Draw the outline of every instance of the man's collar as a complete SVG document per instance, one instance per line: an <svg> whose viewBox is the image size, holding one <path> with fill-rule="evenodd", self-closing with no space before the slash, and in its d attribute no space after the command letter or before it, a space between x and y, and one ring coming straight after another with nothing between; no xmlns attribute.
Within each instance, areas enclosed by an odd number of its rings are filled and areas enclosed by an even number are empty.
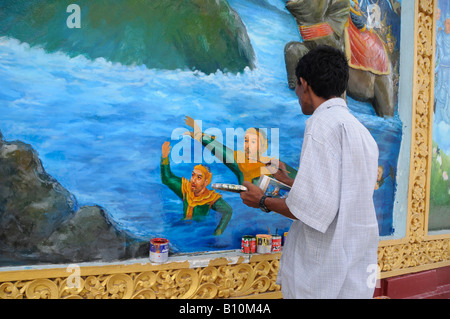
<svg viewBox="0 0 450 319"><path fill-rule="evenodd" d="M335 106L339 106L347 108L347 104L345 100L339 97L337 98L332 98L327 100L317 107L313 113L313 115L321 112L324 110L328 109Z"/></svg>

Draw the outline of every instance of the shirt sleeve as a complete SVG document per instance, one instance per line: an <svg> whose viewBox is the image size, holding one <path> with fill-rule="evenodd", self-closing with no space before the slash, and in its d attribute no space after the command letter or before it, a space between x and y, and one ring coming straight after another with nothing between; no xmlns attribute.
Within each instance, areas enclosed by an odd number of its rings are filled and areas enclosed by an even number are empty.
<svg viewBox="0 0 450 319"><path fill-rule="evenodd" d="M288 195L286 203L293 215L298 219L309 226L323 233L325 232L338 213L339 207L341 188L340 177L341 179L341 161L339 156L330 147L316 140L310 135L306 135L303 143L299 170L291 190Z"/></svg>

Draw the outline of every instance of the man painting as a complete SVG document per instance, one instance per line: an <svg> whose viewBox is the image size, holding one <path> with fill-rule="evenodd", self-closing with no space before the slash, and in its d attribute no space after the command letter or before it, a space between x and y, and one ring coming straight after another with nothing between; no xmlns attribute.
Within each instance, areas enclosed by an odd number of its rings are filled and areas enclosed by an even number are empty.
<svg viewBox="0 0 450 319"><path fill-rule="evenodd" d="M377 266L377 253L379 234L373 199L374 188L377 180L378 156L377 144L367 129L350 113L345 101L340 97L346 90L349 76L348 63L343 51L327 46L318 46L302 57L296 67L297 84L295 89L303 114L312 116L307 120L304 136L299 169L295 180L290 178L281 170L273 174L275 178L292 186L287 198L269 198L256 186L247 182L243 184L249 190L241 193L242 202L250 207L259 208L266 212L273 211L294 220L287 236L277 280L280 284L284 298L372 298L375 287L368 284L369 270ZM282 162L278 167L283 168Z"/></svg>

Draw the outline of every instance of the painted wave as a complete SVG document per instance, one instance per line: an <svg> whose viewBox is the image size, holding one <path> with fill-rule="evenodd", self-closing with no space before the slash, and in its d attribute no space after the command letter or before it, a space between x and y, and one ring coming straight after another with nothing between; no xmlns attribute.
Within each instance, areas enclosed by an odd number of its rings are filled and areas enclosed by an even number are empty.
<svg viewBox="0 0 450 319"><path fill-rule="evenodd" d="M198 70L207 73L213 73L218 70L236 73L242 71L247 67L253 68L255 55L248 36L246 28L238 14L230 6L226 0L167 1L163 0L144 1L140 0L81 0L76 2L80 9L80 28L70 28L72 22L77 21L67 7L74 2L70 0L49 1L45 0L5 0L0 2L0 35L13 37L32 46L40 45L48 52L63 51L71 57L83 55L91 59L102 57L111 62L119 62L125 65L145 65L149 68Z"/></svg>

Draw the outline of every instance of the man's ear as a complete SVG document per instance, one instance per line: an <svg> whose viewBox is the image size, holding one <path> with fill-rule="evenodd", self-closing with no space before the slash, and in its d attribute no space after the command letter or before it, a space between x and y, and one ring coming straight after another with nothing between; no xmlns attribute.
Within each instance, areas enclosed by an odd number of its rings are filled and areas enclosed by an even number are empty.
<svg viewBox="0 0 450 319"><path fill-rule="evenodd" d="M306 82L306 80L304 78L300 77L300 81L301 87L302 85L305 91L307 87L308 86L308 82Z"/></svg>
<svg viewBox="0 0 450 319"><path fill-rule="evenodd" d="M315 94L308 82L303 78L300 78L301 84L302 85L304 94L310 94L310 95L314 93Z"/></svg>

